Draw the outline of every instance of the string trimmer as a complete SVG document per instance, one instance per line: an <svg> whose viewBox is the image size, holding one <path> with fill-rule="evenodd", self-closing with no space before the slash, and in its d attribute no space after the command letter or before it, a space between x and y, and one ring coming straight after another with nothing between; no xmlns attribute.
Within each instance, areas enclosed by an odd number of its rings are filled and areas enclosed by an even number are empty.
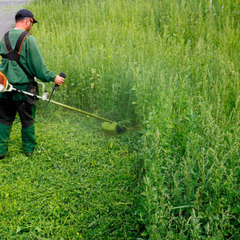
<svg viewBox="0 0 240 240"><path fill-rule="evenodd" d="M1 93L6 92L10 92L15 91L23 94L27 97L28 96L32 97L34 99L39 99L45 101L49 102L69 109L86 115L104 121L102 124L102 128L108 132L112 133L116 132L121 133L125 131L127 129L124 127L120 127L118 123L108 119L87 112L61 103L51 100L52 95L56 92L59 86L56 84L53 88L51 95L49 99L47 97L48 93L44 91L45 87L44 83L38 82L38 83L44 86L42 90L43 92L42 96L37 95L34 91L32 92L28 92L15 88L10 84L9 83L6 78L3 74L0 74L0 91ZM61 72L59 75L64 78L66 77L65 73ZM31 98L30 101L32 101Z"/></svg>

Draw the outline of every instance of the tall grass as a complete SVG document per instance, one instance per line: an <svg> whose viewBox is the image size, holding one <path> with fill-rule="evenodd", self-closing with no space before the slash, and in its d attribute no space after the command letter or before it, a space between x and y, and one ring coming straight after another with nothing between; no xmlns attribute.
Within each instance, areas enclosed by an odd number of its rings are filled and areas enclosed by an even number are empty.
<svg viewBox="0 0 240 240"><path fill-rule="evenodd" d="M143 191L143 203L144 209L140 209L139 217L144 223L147 230L142 234L152 239L218 239L231 238L236 239L240 238L239 223L240 212L239 201L239 153L240 116L239 107L239 1L225 1L194 0L188 1L180 0L168 1L146 0L126 1L122 0L88 1L39 0L30 5L40 23L34 27L34 33L37 37L48 67L56 71L64 70L68 77L59 97L65 102L92 111L97 112L117 120L126 120L132 123L138 123L142 131L141 143L143 148L139 155L145 162L145 187Z"/></svg>

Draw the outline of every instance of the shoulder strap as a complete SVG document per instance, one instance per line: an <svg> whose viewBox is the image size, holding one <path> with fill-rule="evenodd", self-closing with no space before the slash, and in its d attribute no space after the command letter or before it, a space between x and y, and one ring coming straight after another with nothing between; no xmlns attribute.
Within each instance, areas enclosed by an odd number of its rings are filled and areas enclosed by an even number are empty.
<svg viewBox="0 0 240 240"><path fill-rule="evenodd" d="M6 33L5 33L4 37L4 41L7 52L8 53L12 51L12 47L10 43L9 36L9 31Z"/></svg>
<svg viewBox="0 0 240 240"><path fill-rule="evenodd" d="M18 39L16 44L15 47L14 51L18 53L19 56L20 54L23 43L27 36L31 35L32 34L27 31L23 31L25 32L22 32Z"/></svg>
<svg viewBox="0 0 240 240"><path fill-rule="evenodd" d="M27 31L23 31L25 32L22 32L17 41L15 47L14 51L19 55L20 55L21 50L23 43L27 36L31 35L32 34ZM7 52L8 53L12 51L13 50L11 44L10 45L9 34L9 30L4 36L4 41Z"/></svg>

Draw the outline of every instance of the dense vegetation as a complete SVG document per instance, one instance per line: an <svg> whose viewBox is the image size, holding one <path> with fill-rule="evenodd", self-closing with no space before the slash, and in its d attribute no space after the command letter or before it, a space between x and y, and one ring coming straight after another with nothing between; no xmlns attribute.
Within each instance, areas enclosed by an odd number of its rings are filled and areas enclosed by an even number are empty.
<svg viewBox="0 0 240 240"><path fill-rule="evenodd" d="M33 11L39 22L33 29L33 33L37 38L45 60L49 68L57 72L64 70L68 78L56 97L59 101L120 121L135 130L118 138L112 137L106 139L99 133L91 136L93 129L87 129L91 132L85 136L81 122L81 130L73 130L72 123L74 116L58 115L60 123L54 123L55 128L67 132L70 142L67 147L57 151L53 140L49 143L49 136L40 135L46 131L41 128L39 138L42 148L49 148L49 154L40 150L39 167L36 158L34 163L41 171L29 173L28 181L34 181L38 174L64 170L60 180L49 180L44 182L52 199L56 198L59 209L53 208L41 188L41 180L37 181L40 186L32 185L28 193L39 191L39 197L22 198L22 204L26 202L26 208L31 206L35 212L31 216L40 216L32 221L43 223L42 227L47 229L48 211L55 214L53 222L48 223L55 229L42 235L50 238L77 239L81 236L86 239L103 238L148 239L240 239L240 190L240 155L239 142L240 138L239 31L239 16L240 12L238 0L188 0L135 0L130 1L120 0L34 0L29 8ZM13 205L21 191L20 187L10 200ZM111 153L116 157L116 164L111 169ZM23 157L22 167L31 168L28 161ZM14 213L2 211L1 220ZM88 163L87 172L91 172L91 180L82 169ZM51 196L52 189L59 187L60 193ZM108 152L101 149L107 140ZM47 131L54 138L54 132L52 128ZM7 189L10 185L10 178L5 184ZM73 169L77 169L77 177L72 173ZM67 178L65 186L58 186ZM113 152L108 147L117 145ZM69 225L72 232L66 230ZM20 225L16 220L14 226ZM7 167L1 163L1 168ZM82 202L78 202L79 195ZM14 164L10 162L12 169Z"/></svg>

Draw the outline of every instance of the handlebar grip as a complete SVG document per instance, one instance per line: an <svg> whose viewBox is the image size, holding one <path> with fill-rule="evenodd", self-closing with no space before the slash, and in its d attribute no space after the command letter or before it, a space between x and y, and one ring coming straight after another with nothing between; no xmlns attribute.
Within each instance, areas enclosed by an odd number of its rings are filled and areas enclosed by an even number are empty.
<svg viewBox="0 0 240 240"><path fill-rule="evenodd" d="M64 78L66 78L66 74L63 72L62 72L58 75Z"/></svg>
<svg viewBox="0 0 240 240"><path fill-rule="evenodd" d="M56 83L55 86L53 88L54 93L55 92L55 90L56 92L59 87L58 83L57 85ZM66 78L66 74L63 72L62 72L58 75L61 77Z"/></svg>

